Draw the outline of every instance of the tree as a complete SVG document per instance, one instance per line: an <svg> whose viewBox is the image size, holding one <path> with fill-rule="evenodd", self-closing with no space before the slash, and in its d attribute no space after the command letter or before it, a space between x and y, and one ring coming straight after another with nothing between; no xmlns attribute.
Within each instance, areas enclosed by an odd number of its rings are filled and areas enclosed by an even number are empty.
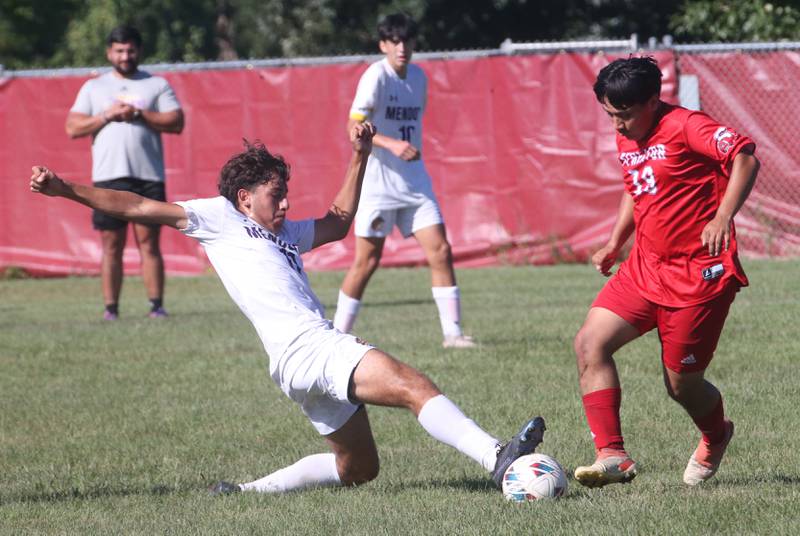
<svg viewBox="0 0 800 536"><path fill-rule="evenodd" d="M676 37L686 42L731 42L797 40L800 36L800 10L796 2L770 2L763 0L693 0L684 2L677 13L672 18L670 24Z"/></svg>

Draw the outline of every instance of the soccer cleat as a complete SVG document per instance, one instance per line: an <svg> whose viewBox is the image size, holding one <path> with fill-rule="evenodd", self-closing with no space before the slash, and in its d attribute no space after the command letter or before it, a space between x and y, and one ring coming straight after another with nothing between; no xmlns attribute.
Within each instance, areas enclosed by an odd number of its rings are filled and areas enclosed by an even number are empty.
<svg viewBox="0 0 800 536"><path fill-rule="evenodd" d="M240 493L242 490L240 486L236 484L231 483L224 481L220 481L208 488L211 495L227 495L231 494Z"/></svg>
<svg viewBox="0 0 800 536"><path fill-rule="evenodd" d="M117 314L107 310L106 309L103 313L103 319L107 321L114 321L118 319L118 315Z"/></svg>
<svg viewBox="0 0 800 536"><path fill-rule="evenodd" d="M158 308L151 310L148 315L149 318L166 318L168 315L166 311L163 307L158 307Z"/></svg>
<svg viewBox="0 0 800 536"><path fill-rule="evenodd" d="M442 346L445 348L473 348L477 346L477 343L474 342L473 338L467 335L459 335L457 336L446 336L443 341Z"/></svg>
<svg viewBox="0 0 800 536"><path fill-rule="evenodd" d="M718 444L708 444L701 440L697 448L690 459L684 473L683 478L684 483L690 486L695 486L713 477L718 469L727 447L734 433L734 425L732 421L725 420L725 435L723 441Z"/></svg>
<svg viewBox="0 0 800 536"><path fill-rule="evenodd" d="M617 483L629 483L637 474L637 470L635 462L625 454L620 456L614 456L598 457L592 465L577 467L574 473L575 479L584 486L591 488L602 487L608 484Z"/></svg>
<svg viewBox="0 0 800 536"><path fill-rule="evenodd" d="M498 451L497 458L494 469L491 475L492 480L499 489L501 487L504 475L509 466L517 459L522 456L533 453L536 447L542 442L544 431L546 430L544 418L537 416L526 423L514 437L504 445L498 445Z"/></svg>

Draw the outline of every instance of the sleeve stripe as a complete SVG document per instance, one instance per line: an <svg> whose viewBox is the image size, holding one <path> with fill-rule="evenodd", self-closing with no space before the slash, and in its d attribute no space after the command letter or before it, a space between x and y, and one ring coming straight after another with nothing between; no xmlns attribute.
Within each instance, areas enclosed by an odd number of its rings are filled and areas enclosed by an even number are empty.
<svg viewBox="0 0 800 536"><path fill-rule="evenodd" d="M356 120L359 121L364 121L368 118L367 117L366 115L358 112L350 112L350 119Z"/></svg>

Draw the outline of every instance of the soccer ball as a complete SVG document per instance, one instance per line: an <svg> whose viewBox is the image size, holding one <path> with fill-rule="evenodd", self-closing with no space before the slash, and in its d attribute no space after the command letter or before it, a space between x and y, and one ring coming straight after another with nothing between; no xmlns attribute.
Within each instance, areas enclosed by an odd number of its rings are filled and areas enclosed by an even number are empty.
<svg viewBox="0 0 800 536"><path fill-rule="evenodd" d="M517 502L533 501L540 499L561 497L567 490L567 478L560 464L553 458L544 454L535 453L523 456L514 461L505 472L502 484L502 491L507 500Z"/></svg>

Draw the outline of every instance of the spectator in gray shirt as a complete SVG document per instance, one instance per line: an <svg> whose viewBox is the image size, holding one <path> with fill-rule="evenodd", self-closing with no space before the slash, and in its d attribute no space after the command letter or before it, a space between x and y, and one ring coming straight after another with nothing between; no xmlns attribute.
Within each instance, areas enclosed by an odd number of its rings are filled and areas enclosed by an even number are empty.
<svg viewBox="0 0 800 536"><path fill-rule="evenodd" d="M106 55L113 68L110 72L89 80L83 85L67 117L66 132L72 138L92 135L92 179L96 187L129 191L160 201L165 201L165 178L161 132L180 134L184 125L184 116L174 92L166 80L138 69L143 40L136 28L120 26L111 31L107 39ZM102 249L101 277L105 304L104 319L116 321L123 276L123 252L126 241L128 223L95 210L92 216L93 227L101 233ZM163 306L164 284L164 265L159 243L160 226L136 223L133 228L141 259L143 280L150 303L150 318L159 318L167 316Z"/></svg>

